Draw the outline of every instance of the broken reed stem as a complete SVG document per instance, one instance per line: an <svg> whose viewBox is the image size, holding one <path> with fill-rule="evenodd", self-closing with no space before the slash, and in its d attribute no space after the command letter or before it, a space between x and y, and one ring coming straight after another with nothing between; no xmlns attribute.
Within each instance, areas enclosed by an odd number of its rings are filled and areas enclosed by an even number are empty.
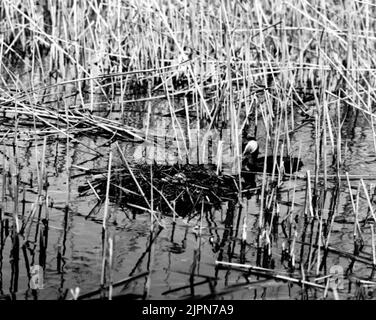
<svg viewBox="0 0 376 320"><path fill-rule="evenodd" d="M267 180L266 175L267 164L268 144L268 139L266 139L265 148L265 154L263 172L262 184L261 193L261 197L260 210L259 214L258 225L259 229L263 228L264 221L263 217L264 213L265 192Z"/></svg>
<svg viewBox="0 0 376 320"><path fill-rule="evenodd" d="M136 185L139 191L143 197L145 201L149 208L150 210L151 208L151 206L144 192L139 183L135 177L133 173L133 171L130 167L127 160L126 159L118 143L116 141L116 145L119 151L123 161L125 164L132 177L132 178Z"/></svg>
<svg viewBox="0 0 376 320"><path fill-rule="evenodd" d="M113 158L112 151L110 151L109 155L108 166L108 170L106 188L106 195L104 207L104 214L102 226L102 230L106 230L107 221L108 217L109 203L109 197L111 178L112 159L112 156Z"/></svg>
<svg viewBox="0 0 376 320"><path fill-rule="evenodd" d="M119 86L123 119L126 104L148 101L148 117L152 111L152 90L165 86L168 91L159 97L167 97L173 121L175 139L184 132L175 130L176 113L172 99L176 95L184 95L189 146L193 145L190 130L190 118L187 98L192 95L197 114L197 127L201 129L199 121L205 116L210 118L210 127L216 125L217 117L231 125L233 137L238 126L237 119L244 104L249 111L254 105L256 136L260 111L266 128L265 159L271 147L275 156L278 150L283 157L285 140L290 153L289 126L285 124L286 138L279 144L282 116L291 100L291 128L295 129L295 102L291 92L295 92L304 109L311 107L304 99L311 89L321 87L321 95L314 92L315 110L315 176L308 171L306 177L305 215L309 218L320 218L318 236L317 266L320 265L323 225L321 207L326 204L318 201L320 160L323 164L324 190L328 189L328 179L335 177L341 181L340 169L344 158L341 154L341 111L342 104L370 117L375 151L376 143L372 105L375 101L373 94L372 67L373 28L370 19L374 13L371 4L345 6L327 10L328 4L322 3L318 10L313 4L293 2L282 5L256 2L253 8L251 3L214 3L176 6L162 1L153 1L152 5L142 1L135 6L116 0L104 8L102 3L73 1L73 8L63 2L58 9L52 0L45 5L51 12L51 23L47 27L36 20L37 7L34 1L16 4L5 0L3 9L4 31L0 43L0 59L1 83L7 85L0 104L4 112L15 112L15 132L18 132L18 122L22 117L33 118L35 147L39 135L53 132L67 136L66 170L67 174L67 193L64 230L68 229L71 177L70 142L78 142L72 135L80 132L79 124L85 123L91 127L103 130L108 134L121 133L142 139L142 132L96 115L72 114L73 108L66 107L65 119L42 102L48 97L53 96L55 89L64 91L71 85L77 88L78 104L96 111L94 94L101 91L111 108ZM15 167L7 171L4 159L1 214L1 224L11 221L7 216L7 189L13 197L13 220L18 234L18 199L20 171L17 161L19 140L14 135ZM354 239L361 237L359 203L361 184L364 190L372 217L376 222L371 198L363 180L376 178L346 174L351 202L355 217L354 228ZM272 208L272 220L275 214L274 202L278 199L277 189L269 190L269 181L264 164L260 213L258 219L259 228L265 228L265 211ZM32 59L23 59L26 68L31 68L31 86L24 85L7 67L7 60L16 57L22 60L22 53L29 51ZM161 85L148 85L148 98L124 100L126 87L135 79L152 82L165 79ZM50 77L51 85L37 84L32 80L38 77L38 64L43 77L48 74L44 69L43 44L51 51L49 71L57 71L56 81ZM45 140L41 159L36 148L37 170L39 193L47 186ZM151 181L151 203L140 187L128 163L124 161L146 203L151 206L142 209L151 213L151 229L155 221L161 222L155 214L153 191L159 192ZM29 236L34 218L37 213L39 226L41 205L48 203L46 189L46 202L33 202L27 218L21 229ZM328 176L326 155L336 155L336 174ZM183 89L171 87L173 76L183 75L188 78ZM360 179L355 202L351 190L350 180ZM290 217L291 225L295 206L297 174L296 173ZM337 9L345 10L344 19L330 19ZM90 82L90 104L85 101L85 83ZM254 94L256 83L265 83L264 93ZM215 60L216 72L209 75L207 69L211 59ZM222 143L218 149L217 174L221 169ZM328 246L335 215L334 211L325 245ZM74 80L67 79L70 63L75 71ZM294 229L291 259L294 260L294 247L298 234ZM101 48L102 32L108 36L106 48ZM94 64L105 74L91 73ZM123 21L125 14L134 18L131 24ZM108 215L108 201L104 212L103 229ZM187 58L187 43L195 56ZM57 116L59 122L66 123L65 131L54 120ZM198 163L202 162L201 149L197 151ZM213 108L207 94L215 96ZM275 12L264 26L268 12ZM278 163L274 159L272 181ZM104 237L110 254L110 238ZM312 62L311 54L318 56L317 63ZM252 95L251 108L247 107L249 102L247 95ZM280 25L274 19L287 18ZM372 228L372 247L374 260L374 237ZM37 130L37 123L47 129ZM314 179L313 194L310 179ZM277 184L283 181L280 173ZM109 197L107 183L106 202ZM115 20L112 13L117 8ZM14 174L7 179L7 172ZM243 229L247 222L244 217ZM358 14L359 21L353 19ZM268 237L272 229L269 225ZM320 142L322 150L320 159Z"/></svg>
<svg viewBox="0 0 376 320"><path fill-rule="evenodd" d="M40 161L40 176L38 192L38 197L37 201L38 205L38 214L37 218L35 235L34 242L36 243L38 237L40 222L41 224L41 216L43 208L43 206L46 202L47 198L47 182L46 165L45 167L46 161L46 153L47 137L44 137L42 155L42 157ZM67 200L67 206L69 202L69 197ZM45 195L43 195L43 190L45 190ZM68 177L68 181L69 183L69 179ZM69 195L69 190L68 193Z"/></svg>
<svg viewBox="0 0 376 320"><path fill-rule="evenodd" d="M319 207L320 205L318 200L319 198L319 192L318 188L319 182L318 175L319 177L320 163L320 154L321 156L320 147L320 123L319 119L320 113L320 108L318 105L317 110L315 114L315 171L314 192L314 206L313 210L314 214L314 217L318 217L318 213ZM312 204L309 205L312 206Z"/></svg>
<svg viewBox="0 0 376 320"><path fill-rule="evenodd" d="M376 264L376 258L375 243L374 226L373 224L368 225L370 226L371 234L371 241L372 251L373 265L375 268Z"/></svg>
<svg viewBox="0 0 376 320"><path fill-rule="evenodd" d="M107 249L108 238L109 240L107 229L107 225L109 206L109 196L111 176L112 160L112 151L110 151L109 155L108 166L108 170L106 188L106 195L104 208L104 212L102 224L102 264L101 279L100 284L103 291L105 287L106 281L106 267L107 253L108 247ZM102 294L104 294L104 291L103 292Z"/></svg>
<svg viewBox="0 0 376 320"><path fill-rule="evenodd" d="M237 268L241 269L245 269L249 271L259 272L261 274L259 275L264 275L268 277L273 277L273 278L285 281L296 283L302 286L306 285L309 286L316 288L323 289L323 291L326 287L312 282L306 281L305 278L304 271L302 274L302 279L298 279L279 274L277 274L274 270L266 268L251 265L247 264L243 264L221 261L216 261L216 265L222 266L222 267L231 269L231 268L235 269Z"/></svg>
<svg viewBox="0 0 376 320"><path fill-rule="evenodd" d="M307 209L308 209L310 218L311 217L314 217L312 203L312 194L311 181L310 170L307 170L306 173L306 181L307 185L306 194L306 199L308 199L308 208L306 202L305 203L305 208L304 212L306 216L307 214Z"/></svg>
<svg viewBox="0 0 376 320"><path fill-rule="evenodd" d="M368 193L368 190L365 184L363 179L360 179L361 185L362 183L363 188L367 201L369 209L369 210L374 221L376 224L376 218L372 204Z"/></svg>
<svg viewBox="0 0 376 320"><path fill-rule="evenodd" d="M317 252L316 271L316 272L317 277L320 273L321 255L320 256L322 243L323 221L323 214L322 212L319 218L319 226L318 239ZM329 236L328 237L329 239Z"/></svg>
<svg viewBox="0 0 376 320"><path fill-rule="evenodd" d="M154 217L154 198L153 171L153 166L151 163L150 168L150 203L151 207L150 222L150 228L149 249L150 247L148 259L147 266L148 273L145 285L144 298L144 299L148 299L149 295L150 295L151 285L151 279L154 261L154 228L155 224Z"/></svg>
<svg viewBox="0 0 376 320"><path fill-rule="evenodd" d="M154 218L163 229L164 227L164 225L158 217L156 217L154 210L151 210L151 205L146 196L138 181L134 175L133 171L129 165L117 141L116 143L115 143L118 149L122 159L125 164L127 168L127 169L131 175L132 178L136 185L144 200L148 206L149 208L145 210L148 211L150 210L150 212L153 216L154 214ZM170 204L169 207L171 208ZM173 208L172 211L174 212Z"/></svg>
<svg viewBox="0 0 376 320"><path fill-rule="evenodd" d="M341 152L341 126L340 107L340 101L338 98L337 107L337 124L338 128L337 139L337 153L336 157L337 161L337 168L338 182L339 184L341 180L340 177L340 169L342 161Z"/></svg>
<svg viewBox="0 0 376 320"><path fill-rule="evenodd" d="M323 141L322 150L323 165L324 173L324 190L327 190L327 134L326 121L327 111L326 113L327 104L325 101L324 103L322 115L323 122L322 126L323 130L323 136L322 143Z"/></svg>
<svg viewBox="0 0 376 320"><path fill-rule="evenodd" d="M108 295L108 300L112 300L113 294L113 258L114 246L113 235L111 235L108 239L108 258L109 276Z"/></svg>
<svg viewBox="0 0 376 320"><path fill-rule="evenodd" d="M355 218L354 221L354 232L353 230L354 242L357 238L358 219L358 218L356 206L352 193L351 185L348 172L346 172L346 177L348 185L348 190L351 203L353 212ZM360 185L358 183L358 190L357 194L359 191L359 187Z"/></svg>

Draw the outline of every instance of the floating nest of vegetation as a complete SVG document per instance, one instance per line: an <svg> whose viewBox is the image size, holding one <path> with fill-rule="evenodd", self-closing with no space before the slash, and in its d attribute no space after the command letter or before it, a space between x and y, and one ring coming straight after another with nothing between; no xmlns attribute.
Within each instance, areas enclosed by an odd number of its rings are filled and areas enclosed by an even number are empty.
<svg viewBox="0 0 376 320"><path fill-rule="evenodd" d="M226 201L237 201L239 190L239 183L236 177L229 175L217 175L215 168L204 165L175 165L171 166L154 164L152 165L143 164L134 166L131 168L125 166L112 169L110 184L109 195L110 200L122 206L145 210L150 210L151 206L156 210L166 214L176 213L182 216L208 208L212 207L219 208L221 204ZM79 187L79 192L82 197L91 192L96 192L100 199L99 201L104 201L106 196L107 182L107 173L97 175L90 183Z"/></svg>

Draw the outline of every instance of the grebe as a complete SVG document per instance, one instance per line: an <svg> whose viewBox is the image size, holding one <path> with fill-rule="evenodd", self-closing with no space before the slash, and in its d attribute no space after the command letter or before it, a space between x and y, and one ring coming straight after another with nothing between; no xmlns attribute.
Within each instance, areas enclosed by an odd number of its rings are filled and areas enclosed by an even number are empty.
<svg viewBox="0 0 376 320"><path fill-rule="evenodd" d="M248 134L244 140L242 147L243 152L242 153L243 158L242 163L242 176L245 181L247 185L255 185L255 173L259 172L263 172L264 169L265 157L259 157L259 146L256 138ZM284 173L291 174L295 172L300 170L304 163L299 159L295 157L291 157L287 156L281 158L281 156L277 156L276 159L277 164L275 173L278 173L279 167L281 163L283 163ZM266 173L272 173L273 169L274 161L275 160L273 155L271 155L266 158Z"/></svg>

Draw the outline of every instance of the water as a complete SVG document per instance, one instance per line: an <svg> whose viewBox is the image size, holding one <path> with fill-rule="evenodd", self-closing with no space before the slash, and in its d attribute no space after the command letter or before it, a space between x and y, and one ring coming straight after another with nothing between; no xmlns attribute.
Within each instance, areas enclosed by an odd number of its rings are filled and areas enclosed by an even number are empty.
<svg viewBox="0 0 376 320"><path fill-rule="evenodd" d="M113 240L113 264L111 275L113 283L150 271L149 286L145 275L126 284L113 289L116 296L130 297L134 295L151 299L183 299L195 296L224 299L321 299L325 291L307 286L304 291L297 283L283 281L277 277L267 277L257 274L217 268L216 261L241 263L240 243L244 215L247 216L247 244L243 263L255 266L257 258L258 224L261 201L256 195L248 199L243 199L239 230L226 228L226 210L211 209L190 219L163 216L164 229L157 236L150 251L150 214L145 212L134 215L132 210L121 208L117 203L110 203L108 232ZM0 292L6 299L11 293L15 299L48 299L71 298L70 290L79 286L81 295L96 290L101 283L102 260L102 228L103 208L88 218L88 214L97 203L94 193L81 198L77 189L95 177L84 172L88 170L106 171L110 149L115 153L114 166L120 165L121 161L114 144L108 144L108 139L78 130L75 141L60 133L48 133L45 154L45 165L49 184L47 189L49 225L45 267L43 271L43 286L35 291L31 290L24 257L20 250L18 288L11 287L13 271L10 258L12 242L8 234L1 249ZM282 247L287 245L291 239L288 213L291 209L292 191L296 189L293 218L300 218L295 226L298 233L295 246L296 261L305 261L305 269L311 268L308 276L311 283L326 285L315 276L317 251L308 251L309 245L301 246L301 235L306 230L306 242L315 237L320 221L309 221L304 225L303 217L306 189L305 174L308 169L314 175L315 143L314 121L309 121L291 136L291 145L295 156L301 148L301 155L304 166L298 174L298 179L284 181L277 199L279 213L278 223L271 239L271 256L276 274L292 279L301 277L300 270L291 271L286 261L281 262ZM169 112L170 106L166 100L120 105L118 109L126 107L125 118L121 119L121 112L106 113L108 105L98 97L96 108L103 107L103 111L95 114L116 121L124 120L125 123L150 134L162 128L167 136L174 136L176 131L186 135L189 127L192 131L199 125L192 116L189 125L185 117L170 118L162 116ZM372 131L363 116L352 115L345 119L342 129L342 146L343 163L340 174L376 176ZM345 272L352 260L344 254L353 252L354 215L346 181L342 179L331 232L326 274L333 265ZM43 135L35 141L32 126L19 125L17 160L20 166L20 175L25 191L25 217L29 216L33 204L38 202L37 190L38 164L43 154ZM131 165L154 160L171 164L186 161L185 156L180 158L175 144L168 142L163 150L155 150L153 145L121 141L120 146ZM339 296L344 299L355 298L357 290L354 279L373 279L372 264L355 262L352 273L344 276L343 289L339 290ZM3 122L0 128L4 138L0 157L3 171L14 172L14 135L5 135L13 125ZM327 219L331 202L335 194L335 185L331 179L328 191L319 193L324 204L323 219ZM11 225L14 199L10 184L2 208ZM362 227L364 244L363 255L372 262L371 229ZM40 251L37 238L35 251L32 240L26 250L30 266L39 264ZM369 217L367 200L362 192L359 201L359 221ZM258 132L261 154L265 147L265 130L259 120ZM193 147L186 157L196 159L204 156L204 150L200 156ZM328 162L327 175L336 175L336 167ZM303 123L304 117L295 112L295 125ZM65 233L65 206L69 204L69 217ZM66 103L78 104L79 98L65 98ZM19 208L22 208L23 186L19 190ZM359 179L351 181L353 188L357 188ZM31 240L35 231L35 223L31 230ZM150 120L147 115L147 109L152 110ZM71 167L69 184L67 166ZM376 180L367 179L367 186ZM367 292L373 297L372 286ZM328 160L333 152L328 148ZM257 178L258 184L262 183L260 174ZM20 237L21 246L26 238ZM228 174L233 169L225 167ZM181 107L180 101L173 108ZM200 124L204 130L208 124ZM327 298L334 298L330 292ZM43 208L42 217L47 213ZM215 154L212 161L216 163ZM234 218L234 229L237 222Z"/></svg>

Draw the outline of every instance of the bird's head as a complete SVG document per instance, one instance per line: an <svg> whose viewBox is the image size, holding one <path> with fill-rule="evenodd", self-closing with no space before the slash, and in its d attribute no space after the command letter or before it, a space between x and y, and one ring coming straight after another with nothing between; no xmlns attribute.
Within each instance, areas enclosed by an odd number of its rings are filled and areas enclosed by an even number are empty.
<svg viewBox="0 0 376 320"><path fill-rule="evenodd" d="M247 135L246 140L246 142L243 149L243 154L244 156L255 155L257 156L259 151L259 147L257 142L255 138L253 136Z"/></svg>

